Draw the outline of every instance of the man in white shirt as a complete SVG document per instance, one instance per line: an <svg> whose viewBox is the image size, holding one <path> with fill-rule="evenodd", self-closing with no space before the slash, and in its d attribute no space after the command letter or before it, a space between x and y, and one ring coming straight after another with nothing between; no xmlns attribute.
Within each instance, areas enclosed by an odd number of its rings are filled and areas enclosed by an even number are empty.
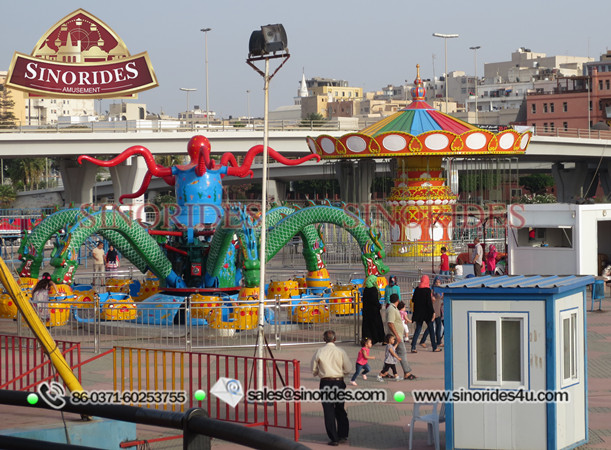
<svg viewBox="0 0 611 450"><path fill-rule="evenodd" d="M483 249L480 244L480 240L476 237L474 240L474 246L472 254L472 262L474 266L474 272L475 276L482 276L483 254Z"/></svg>
<svg viewBox="0 0 611 450"><path fill-rule="evenodd" d="M312 371L314 376L320 377L319 389L341 390L345 390L346 386L344 380L344 376L348 375L352 370L352 366L349 358L345 351L335 345L336 336L334 331L328 330L324 332L323 338L326 345L318 349L314 355L312 361ZM329 445L334 446L347 441L349 432L349 420L344 406L344 402L325 402L324 398L322 404L326 431L330 439Z"/></svg>
<svg viewBox="0 0 611 450"><path fill-rule="evenodd" d="M105 269L106 256L105 255L103 242L99 242L97 246L92 251L92 255L94 262L93 266L94 278L93 283L95 286L96 277L100 277L100 283L103 284L105 283L103 276ZM99 273L99 275L95 275Z"/></svg>

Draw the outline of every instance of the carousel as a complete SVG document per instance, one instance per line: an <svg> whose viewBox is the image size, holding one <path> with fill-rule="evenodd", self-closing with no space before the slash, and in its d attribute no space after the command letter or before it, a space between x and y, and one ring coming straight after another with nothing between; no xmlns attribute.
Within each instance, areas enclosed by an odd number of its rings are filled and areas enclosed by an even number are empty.
<svg viewBox="0 0 611 450"><path fill-rule="evenodd" d="M327 135L306 138L311 152L326 160L339 160L365 158L394 159L395 174L390 196L386 200L386 206L394 219L391 225L391 243L390 256L439 256L441 247L450 248L457 194L453 192L447 184L443 168L443 159L479 156L483 158L523 154L533 135L528 131L522 133L509 129L496 133L482 129L436 110L424 100L426 92L421 79L418 65L416 78L411 93L413 101L409 106L356 133L350 133L337 138Z"/></svg>

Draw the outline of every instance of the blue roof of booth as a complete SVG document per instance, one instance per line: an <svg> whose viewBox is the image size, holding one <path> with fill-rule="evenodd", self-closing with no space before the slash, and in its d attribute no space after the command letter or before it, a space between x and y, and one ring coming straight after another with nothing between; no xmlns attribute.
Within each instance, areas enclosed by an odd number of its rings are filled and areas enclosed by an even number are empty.
<svg viewBox="0 0 611 450"><path fill-rule="evenodd" d="M554 294L585 287L586 286L594 283L596 277L589 275L572 275L560 276L528 275L526 276L516 275L514 276L489 276L469 278L453 282L444 286L440 289L442 292L454 294L479 294L490 293L493 288L496 293L543 294Z"/></svg>

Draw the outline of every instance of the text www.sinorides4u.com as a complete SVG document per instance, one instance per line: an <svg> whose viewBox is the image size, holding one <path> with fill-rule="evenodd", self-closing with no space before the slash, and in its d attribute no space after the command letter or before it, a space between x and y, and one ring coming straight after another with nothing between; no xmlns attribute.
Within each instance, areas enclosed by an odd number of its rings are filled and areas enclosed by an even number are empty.
<svg viewBox="0 0 611 450"><path fill-rule="evenodd" d="M570 398L568 391L552 391L540 390L536 391L520 389L516 390L489 389L479 390L467 390L461 388L453 391L435 390L416 390L412 391L412 396L415 402L419 403L430 402L473 403L502 403L509 402L532 403L560 403L569 402Z"/></svg>
<svg viewBox="0 0 611 450"><path fill-rule="evenodd" d="M322 389L308 389L301 387L297 390L292 387L285 387L281 389L270 389L264 387L260 390L251 390L247 391L247 401L254 402L294 402L298 401L307 402L385 402L387 399L387 392L382 389L368 389L346 390L340 389L336 387L326 387Z"/></svg>

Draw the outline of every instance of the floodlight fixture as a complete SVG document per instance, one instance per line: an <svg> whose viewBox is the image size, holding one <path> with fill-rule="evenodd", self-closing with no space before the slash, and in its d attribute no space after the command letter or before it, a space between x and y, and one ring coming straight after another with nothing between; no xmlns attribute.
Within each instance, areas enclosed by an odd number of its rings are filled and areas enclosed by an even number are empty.
<svg viewBox="0 0 611 450"><path fill-rule="evenodd" d="M263 56L271 53L282 52L288 52L288 39L284 28L282 24L269 25L261 26L261 30L256 30L252 32L249 42L249 57Z"/></svg>

